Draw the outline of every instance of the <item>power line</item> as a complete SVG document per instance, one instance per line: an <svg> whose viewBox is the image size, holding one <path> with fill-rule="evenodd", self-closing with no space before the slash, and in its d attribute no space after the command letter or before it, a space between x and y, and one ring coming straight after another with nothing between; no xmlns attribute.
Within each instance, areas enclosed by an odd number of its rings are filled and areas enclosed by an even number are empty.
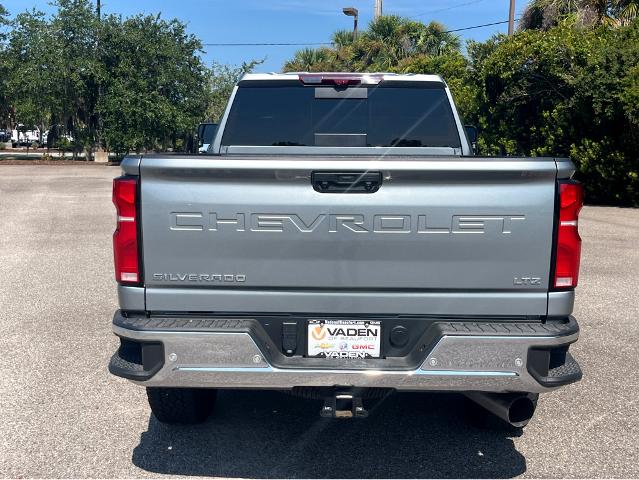
<svg viewBox="0 0 639 480"><path fill-rule="evenodd" d="M443 33L451 33L468 30L480 28L497 25L509 23L509 20L506 20L502 21L473 26L462 28L457 29L449 30Z"/></svg>
<svg viewBox="0 0 639 480"><path fill-rule="evenodd" d="M271 42L273 43L256 42L254 43L204 43L203 46L310 46L333 45L333 42L316 42L306 43L284 42L279 43ZM442 33L452 33L498 25L509 23L509 20L495 22L448 30Z"/></svg>

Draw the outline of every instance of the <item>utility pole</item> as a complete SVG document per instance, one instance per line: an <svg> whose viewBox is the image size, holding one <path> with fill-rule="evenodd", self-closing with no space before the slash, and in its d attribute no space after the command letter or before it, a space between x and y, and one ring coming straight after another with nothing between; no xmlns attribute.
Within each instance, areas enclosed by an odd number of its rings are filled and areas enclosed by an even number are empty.
<svg viewBox="0 0 639 480"><path fill-rule="evenodd" d="M374 18L375 20L379 19L382 15L383 5L382 7L383 1L384 0L375 0L375 7Z"/></svg>
<svg viewBox="0 0 639 480"><path fill-rule="evenodd" d="M101 16L101 0L96 0L97 2L96 8L98 20L100 20Z"/></svg>
<svg viewBox="0 0 639 480"><path fill-rule="evenodd" d="M513 35L514 31L514 26L515 4L515 0L510 0L509 18L508 27L508 36L509 36Z"/></svg>

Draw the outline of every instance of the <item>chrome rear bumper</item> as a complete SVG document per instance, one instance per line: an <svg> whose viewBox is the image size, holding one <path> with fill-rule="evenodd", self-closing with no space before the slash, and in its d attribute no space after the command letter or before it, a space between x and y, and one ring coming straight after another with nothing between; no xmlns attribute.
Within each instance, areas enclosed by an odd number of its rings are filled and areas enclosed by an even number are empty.
<svg viewBox="0 0 639 480"><path fill-rule="evenodd" d="M580 379L581 371L570 355L566 353L566 364L556 371L562 376L540 378L529 365L533 360L530 351L545 352L566 346L578 339L578 327L571 317L566 327L561 329L546 328L541 324L533 324L535 332L526 333L526 328L518 328L521 334L480 334L464 334L463 330L444 333L432 346L424 349L422 363L409 369L361 368L349 368L343 363L336 369L327 361L327 368L282 368L269 361L269 352L261 349L248 331L191 331L187 329L135 330L114 324L114 333L124 341L150 345L162 345L161 360L152 375L127 373L127 368L147 373L141 366L128 365L116 352L110 366L111 372L145 386L225 388L230 389L290 389L294 387L324 387L329 386L352 387L378 387L409 391L431 390L448 391L525 392L541 393ZM541 334L538 327L543 328L548 334ZM493 328L496 324L482 323Z"/></svg>

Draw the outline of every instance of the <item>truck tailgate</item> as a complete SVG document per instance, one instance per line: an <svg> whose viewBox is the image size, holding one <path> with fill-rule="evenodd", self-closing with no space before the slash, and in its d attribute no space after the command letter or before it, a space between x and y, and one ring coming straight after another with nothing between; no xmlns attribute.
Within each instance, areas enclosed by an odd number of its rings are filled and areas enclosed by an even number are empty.
<svg viewBox="0 0 639 480"><path fill-rule="evenodd" d="M557 168L553 159L410 157L229 156L211 157L150 156L142 158L140 169L143 261L147 311L168 311L373 313L453 315L546 315L551 258ZM375 193L316 191L311 180L313 172L379 172L383 183Z"/></svg>

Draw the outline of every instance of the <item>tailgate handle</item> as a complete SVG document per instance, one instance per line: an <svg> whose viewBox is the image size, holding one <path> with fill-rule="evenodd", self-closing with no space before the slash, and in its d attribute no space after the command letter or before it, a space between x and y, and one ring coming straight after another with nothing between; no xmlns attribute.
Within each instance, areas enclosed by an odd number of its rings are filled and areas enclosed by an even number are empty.
<svg viewBox="0 0 639 480"><path fill-rule="evenodd" d="M311 180L314 190L321 193L374 193L380 189L382 182L382 176L381 172L374 172L367 171L363 172L313 172L311 176Z"/></svg>

